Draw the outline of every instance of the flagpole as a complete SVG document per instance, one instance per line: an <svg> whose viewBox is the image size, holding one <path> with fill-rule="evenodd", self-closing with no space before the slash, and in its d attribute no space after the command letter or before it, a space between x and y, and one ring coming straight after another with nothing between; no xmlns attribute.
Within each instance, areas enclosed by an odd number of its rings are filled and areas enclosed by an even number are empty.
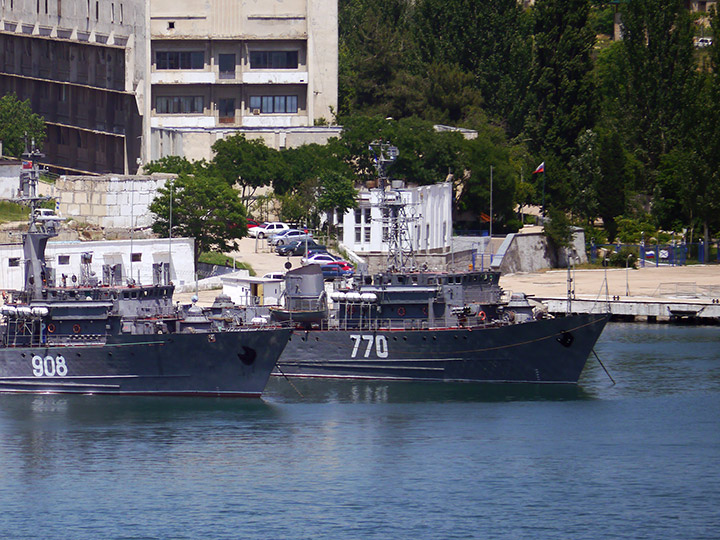
<svg viewBox="0 0 720 540"><path fill-rule="evenodd" d="M544 219L546 214L545 207L545 169L543 166L542 176L543 174L542 193L542 207L543 225L544 223Z"/></svg>
<svg viewBox="0 0 720 540"><path fill-rule="evenodd" d="M491 164L490 169L490 213L489 218L490 216L489 227L489 236L491 242L492 238L493 208L493 167Z"/></svg>

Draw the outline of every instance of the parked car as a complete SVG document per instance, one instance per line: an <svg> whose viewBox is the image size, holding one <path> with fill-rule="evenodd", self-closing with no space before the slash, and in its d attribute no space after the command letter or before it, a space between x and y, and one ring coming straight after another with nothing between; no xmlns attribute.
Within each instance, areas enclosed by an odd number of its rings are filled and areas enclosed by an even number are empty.
<svg viewBox="0 0 720 540"><path fill-rule="evenodd" d="M307 253L303 253L301 254L307 257L311 257L317 254L323 254L327 253L327 249L323 249L308 249Z"/></svg>
<svg viewBox="0 0 720 540"><path fill-rule="evenodd" d="M249 236L258 238L262 239L263 238L272 236L284 230L288 230L289 226L285 223L281 222L271 222L260 226L251 228L248 232Z"/></svg>
<svg viewBox="0 0 720 540"><path fill-rule="evenodd" d="M326 280L339 278L349 276L353 274L353 270L345 270L340 267L341 266L329 264L327 265L322 265L321 269L323 276Z"/></svg>
<svg viewBox="0 0 720 540"><path fill-rule="evenodd" d="M285 274L281 272L270 272L272 273L267 273L262 276L263 278L268 279L283 280L285 275Z"/></svg>
<svg viewBox="0 0 720 540"><path fill-rule="evenodd" d="M300 262L304 265L311 264L318 264L325 265L328 263L335 262L339 260L334 256L328 253L319 253L311 255L309 253L308 257L303 257Z"/></svg>
<svg viewBox="0 0 720 540"><path fill-rule="evenodd" d="M282 256L301 255L305 255L306 249L310 252L326 252L327 250L325 246L317 243L311 239L306 240L297 240L285 245L278 245L275 249L278 254Z"/></svg>
<svg viewBox="0 0 720 540"><path fill-rule="evenodd" d="M279 232L270 239L270 244L278 246L288 244L293 241L300 240L304 240L307 238L312 238L312 233L311 233L296 229L288 229Z"/></svg>
<svg viewBox="0 0 720 540"><path fill-rule="evenodd" d="M333 262L327 263L327 265L339 267L341 270L346 271L354 272L354 268L352 264L348 263L345 261L335 261Z"/></svg>
<svg viewBox="0 0 720 540"><path fill-rule="evenodd" d="M251 218L247 218L247 226L248 230L252 228L254 228L260 226L261 224L257 221Z"/></svg>
<svg viewBox="0 0 720 540"><path fill-rule="evenodd" d="M697 39L695 43L695 47L698 48L703 48L711 46L713 42L712 38L704 37L702 37Z"/></svg>

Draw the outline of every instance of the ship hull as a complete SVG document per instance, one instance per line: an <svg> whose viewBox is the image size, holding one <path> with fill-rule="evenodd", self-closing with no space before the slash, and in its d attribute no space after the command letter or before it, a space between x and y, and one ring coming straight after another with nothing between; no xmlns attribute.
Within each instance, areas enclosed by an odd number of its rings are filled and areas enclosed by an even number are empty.
<svg viewBox="0 0 720 540"><path fill-rule="evenodd" d="M295 332L278 362L278 367L273 374L287 376L458 382L577 383L589 355L609 318L607 314L595 315L591 314L541 320L512 325L468 329L462 328L423 330L318 330Z"/></svg>
<svg viewBox="0 0 720 540"><path fill-rule="evenodd" d="M0 392L105 394L128 395L187 395L249 397L260 397L278 357L286 344L290 333L290 329L253 329L210 333L162 334L109 336L105 343L87 343L62 346L26 347L9 347L0 349Z"/></svg>

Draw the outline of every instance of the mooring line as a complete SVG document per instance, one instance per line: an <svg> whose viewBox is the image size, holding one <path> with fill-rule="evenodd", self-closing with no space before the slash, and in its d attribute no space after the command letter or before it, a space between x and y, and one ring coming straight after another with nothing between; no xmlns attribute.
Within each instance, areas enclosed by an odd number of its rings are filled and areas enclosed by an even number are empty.
<svg viewBox="0 0 720 540"><path fill-rule="evenodd" d="M614 385L616 384L616 382L610 374L608 370L606 368L593 348L592 351L597 360Z"/></svg>
<svg viewBox="0 0 720 540"><path fill-rule="evenodd" d="M282 370L278 364L275 365L277 366L275 366L281 374L287 381L290 385L298 394L301 398L304 398L303 394L298 390L292 382Z"/></svg>

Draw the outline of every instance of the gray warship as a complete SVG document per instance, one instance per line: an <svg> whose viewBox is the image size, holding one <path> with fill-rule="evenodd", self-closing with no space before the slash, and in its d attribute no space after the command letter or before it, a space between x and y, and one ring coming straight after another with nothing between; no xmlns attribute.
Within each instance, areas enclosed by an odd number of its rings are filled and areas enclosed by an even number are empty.
<svg viewBox="0 0 720 540"><path fill-rule="evenodd" d="M387 186L384 164L397 156L397 149L383 147L378 153L378 170L385 197L382 203L388 231L389 255L385 271L370 275L355 275L351 283L340 281L332 292L326 292L321 271L316 264L287 272L283 307L273 312L277 321L289 321L296 329L278 362L274 375L290 377L313 377L456 382L527 383L577 383L592 350L610 317L608 313L586 314L551 317L541 304L521 293L506 294L499 285L500 273L492 271L432 272L418 267L407 233L406 213L400 197L393 195L391 186Z"/></svg>
<svg viewBox="0 0 720 540"><path fill-rule="evenodd" d="M130 281L124 286L101 285L86 271L81 273L80 281L69 286L55 286L53 269L46 264L44 255L47 241L58 234L58 218L41 210L38 205L44 198L36 196L37 167L34 163L32 170L21 175L20 201L30 206L28 230L23 236L24 264L24 286L22 290L3 292L5 301L0 310L0 392L109 394L124 395L174 395L260 397L277 359L288 341L292 329L275 327L249 327L225 309L172 305L174 287L167 276L151 285L137 285Z"/></svg>

